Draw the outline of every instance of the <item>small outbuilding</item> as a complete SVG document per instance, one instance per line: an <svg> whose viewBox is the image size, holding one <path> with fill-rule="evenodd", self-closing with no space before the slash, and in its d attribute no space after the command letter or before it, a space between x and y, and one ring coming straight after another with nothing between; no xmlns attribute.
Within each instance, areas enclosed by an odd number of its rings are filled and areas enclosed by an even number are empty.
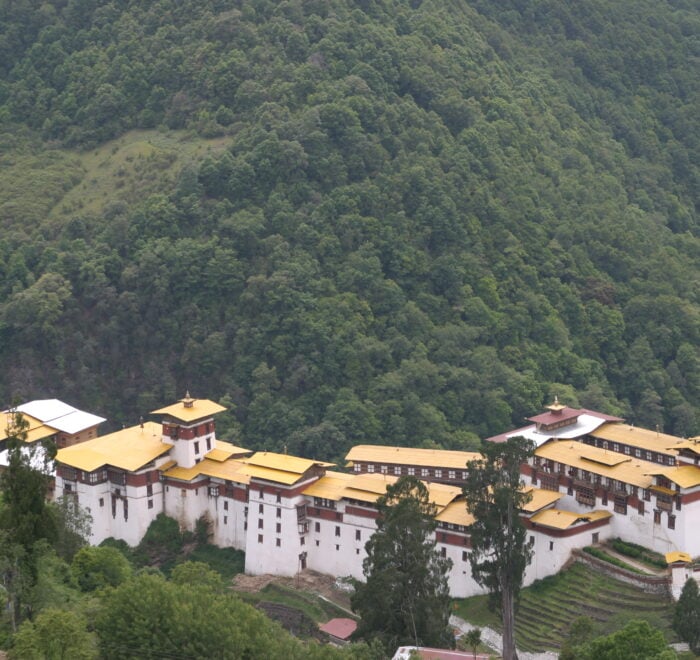
<svg viewBox="0 0 700 660"><path fill-rule="evenodd" d="M334 618L319 627L320 631L326 634L330 642L341 645L348 643L351 636L357 628L357 621L347 618Z"/></svg>

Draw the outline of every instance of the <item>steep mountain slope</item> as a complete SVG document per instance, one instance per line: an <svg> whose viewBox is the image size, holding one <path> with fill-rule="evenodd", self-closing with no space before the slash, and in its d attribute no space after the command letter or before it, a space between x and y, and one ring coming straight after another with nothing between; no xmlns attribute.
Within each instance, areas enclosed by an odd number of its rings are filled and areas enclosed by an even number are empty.
<svg viewBox="0 0 700 660"><path fill-rule="evenodd" d="M691 2L512 2L296 1L110 2L83 0L48 4L0 2L0 222L0 360L0 397L58 395L125 423L189 389L232 406L223 426L245 444L335 459L358 441L466 447L533 414L555 393L570 403L623 414L633 421L679 434L700 433L700 365L698 177L700 12Z"/></svg>

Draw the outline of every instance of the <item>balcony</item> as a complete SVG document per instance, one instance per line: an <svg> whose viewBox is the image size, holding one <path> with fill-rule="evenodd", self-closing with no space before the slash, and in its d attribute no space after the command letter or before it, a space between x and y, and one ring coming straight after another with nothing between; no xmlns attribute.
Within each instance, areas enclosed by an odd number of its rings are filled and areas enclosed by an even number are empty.
<svg viewBox="0 0 700 660"><path fill-rule="evenodd" d="M594 507L596 503L596 499L594 495L589 493L584 493L577 490L576 497L576 501L584 505Z"/></svg>

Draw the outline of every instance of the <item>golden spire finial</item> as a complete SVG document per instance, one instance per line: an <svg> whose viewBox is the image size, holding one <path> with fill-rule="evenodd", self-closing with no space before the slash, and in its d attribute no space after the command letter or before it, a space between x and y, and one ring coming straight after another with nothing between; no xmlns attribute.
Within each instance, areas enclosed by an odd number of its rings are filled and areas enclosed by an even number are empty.
<svg viewBox="0 0 700 660"><path fill-rule="evenodd" d="M555 395L553 403L546 407L546 409L554 413L558 413L566 407L565 405L559 402L558 395Z"/></svg>

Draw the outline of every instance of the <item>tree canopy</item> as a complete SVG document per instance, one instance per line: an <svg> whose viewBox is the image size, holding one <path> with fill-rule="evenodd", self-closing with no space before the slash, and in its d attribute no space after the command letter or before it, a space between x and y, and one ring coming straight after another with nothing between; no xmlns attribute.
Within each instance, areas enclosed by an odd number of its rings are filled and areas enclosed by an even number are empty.
<svg viewBox="0 0 700 660"><path fill-rule="evenodd" d="M558 393L567 403L624 415L633 422L687 436L700 432L700 328L696 273L698 248L699 81L694 68L699 20L693 4L598 0L589 3L457 1L310 2L145 0L138 2L0 3L0 358L4 366L0 398L58 396L106 416L116 429L185 392L227 402L232 408L221 431L240 434L241 444L336 460L357 442L466 448L521 421Z"/></svg>
<svg viewBox="0 0 700 660"><path fill-rule="evenodd" d="M94 635L88 632L86 620L73 612L50 608L41 612L34 621L25 621L20 627L13 639L13 644L10 654L10 659L23 660L92 660L98 657Z"/></svg>
<svg viewBox="0 0 700 660"><path fill-rule="evenodd" d="M50 442L26 443L28 423L24 417L13 409L6 413L7 421L5 444L7 465L0 473L0 577L8 598L7 609L10 613L13 630L28 613L27 599L38 574L38 560L44 548L43 542L57 540L57 518L47 501L48 488L51 479L49 468L56 447Z"/></svg>
<svg viewBox="0 0 700 660"><path fill-rule="evenodd" d="M103 547L85 547L79 550L73 559L71 566L72 576L76 584L81 591L88 592L107 587L115 587L128 579L132 572L132 567L122 553L112 547L107 546Z"/></svg>
<svg viewBox="0 0 700 660"><path fill-rule="evenodd" d="M669 648L661 632L652 628L647 621L631 621L623 629L606 636L599 637L577 648L575 657L581 660L622 660L628 658L651 660L674 660L678 657L674 650Z"/></svg>
<svg viewBox="0 0 700 660"><path fill-rule="evenodd" d="M452 563L437 552L434 532L436 507L430 502L426 486L415 477L405 476L388 486L385 494L378 499L377 529L365 545L367 555L363 563L365 583L357 582L351 606L362 617L356 636L367 639L379 639L388 653L392 653L399 645L431 646L439 648L454 648L454 637L448 623L450 612L450 600L447 576Z"/></svg>
<svg viewBox="0 0 700 660"><path fill-rule="evenodd" d="M56 536L56 522L47 501L48 489L51 477L49 468L55 452L55 444L42 442L26 443L28 423L20 413L9 411L10 426L6 430L5 448L7 452L7 467L0 472L0 489L3 505L0 509L0 528L11 532L13 541L21 546L27 555L31 554L34 546L39 540L54 540Z"/></svg>
<svg viewBox="0 0 700 660"><path fill-rule="evenodd" d="M111 658L158 657L166 656L196 658L213 657L225 659L252 658L271 658L310 659L354 658L358 660L371 660L375 655L366 647L353 647L343 651L316 644L303 644L284 631L262 613L232 593L222 593L220 585L212 587L211 575L202 583L197 584L193 579L195 572L208 573L195 566L183 564L174 574L178 581L168 581L160 574L140 573L104 595L95 624L101 656Z"/></svg>

